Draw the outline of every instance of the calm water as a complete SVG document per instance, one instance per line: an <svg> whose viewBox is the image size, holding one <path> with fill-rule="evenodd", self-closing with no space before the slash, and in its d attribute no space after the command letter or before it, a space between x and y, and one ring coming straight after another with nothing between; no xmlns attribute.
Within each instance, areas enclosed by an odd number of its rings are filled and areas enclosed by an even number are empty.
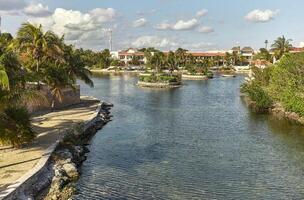
<svg viewBox="0 0 304 200"><path fill-rule="evenodd" d="M136 78L129 76L104 76L94 78L95 88L90 89L82 85L83 94L94 96L116 104L112 111L114 116L113 121L96 134L90 146L90 153L82 168L83 173L77 185L79 192L74 199L181 199L185 200L194 199L304 199L304 132L300 127L267 115L257 115L250 112L239 97L239 87L245 77L240 76L236 78L217 78L207 81L188 81L182 88L171 90L154 90L135 87Z"/></svg>

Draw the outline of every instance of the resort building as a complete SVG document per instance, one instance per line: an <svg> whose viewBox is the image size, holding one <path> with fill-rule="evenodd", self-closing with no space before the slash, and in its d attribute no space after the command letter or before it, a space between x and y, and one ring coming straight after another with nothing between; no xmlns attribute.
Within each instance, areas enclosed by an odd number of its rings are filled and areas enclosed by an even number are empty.
<svg viewBox="0 0 304 200"><path fill-rule="evenodd" d="M140 52L138 49L134 48L129 48L129 49L121 51L115 52L111 52L112 58L118 59L119 60L125 63L125 65L130 65L135 58L140 64L144 64L146 61L145 57L144 56L144 52Z"/></svg>

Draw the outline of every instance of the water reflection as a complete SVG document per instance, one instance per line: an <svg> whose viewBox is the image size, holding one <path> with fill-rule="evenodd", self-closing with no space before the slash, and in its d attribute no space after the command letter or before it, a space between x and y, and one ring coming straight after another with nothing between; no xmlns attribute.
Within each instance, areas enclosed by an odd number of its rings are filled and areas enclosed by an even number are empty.
<svg viewBox="0 0 304 200"><path fill-rule="evenodd" d="M252 113L242 102L239 96L239 87L244 77L230 78L217 78L206 81L187 81L184 87L172 90L150 90L136 87L136 76L108 76L94 77L96 87L92 89L82 86L82 90L87 94L102 98L115 104L113 110L114 120L95 136L90 147L91 153L81 169L83 173L78 183L79 193L73 199L302 199L304 195L303 183L304 139L303 128L283 120L278 120L268 115L259 115Z"/></svg>

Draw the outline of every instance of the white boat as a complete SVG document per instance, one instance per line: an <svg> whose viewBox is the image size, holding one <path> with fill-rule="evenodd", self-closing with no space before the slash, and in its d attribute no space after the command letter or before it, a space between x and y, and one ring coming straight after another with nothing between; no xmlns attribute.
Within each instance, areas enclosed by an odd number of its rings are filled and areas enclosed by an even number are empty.
<svg viewBox="0 0 304 200"><path fill-rule="evenodd" d="M236 75L230 74L223 74L222 77L236 77Z"/></svg>

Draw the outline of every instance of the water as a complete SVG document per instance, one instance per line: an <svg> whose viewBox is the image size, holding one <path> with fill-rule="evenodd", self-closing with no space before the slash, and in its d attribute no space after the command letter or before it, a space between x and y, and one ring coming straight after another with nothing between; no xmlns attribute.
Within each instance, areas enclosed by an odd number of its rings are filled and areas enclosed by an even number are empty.
<svg viewBox="0 0 304 200"><path fill-rule="evenodd" d="M184 199L304 199L304 135L303 128L283 120L279 120L269 115L258 115L251 112L244 104L239 96L239 86L245 80L241 75L236 78L217 78L206 81L187 81L184 87L171 90L158 90L138 88L135 84L137 77L126 76L106 76L94 78L95 88L91 89L82 85L82 93L94 96L113 103L116 106L112 109L113 121L96 134L89 147L91 151L82 168L82 175L77 185L78 193L73 199Z"/></svg>

